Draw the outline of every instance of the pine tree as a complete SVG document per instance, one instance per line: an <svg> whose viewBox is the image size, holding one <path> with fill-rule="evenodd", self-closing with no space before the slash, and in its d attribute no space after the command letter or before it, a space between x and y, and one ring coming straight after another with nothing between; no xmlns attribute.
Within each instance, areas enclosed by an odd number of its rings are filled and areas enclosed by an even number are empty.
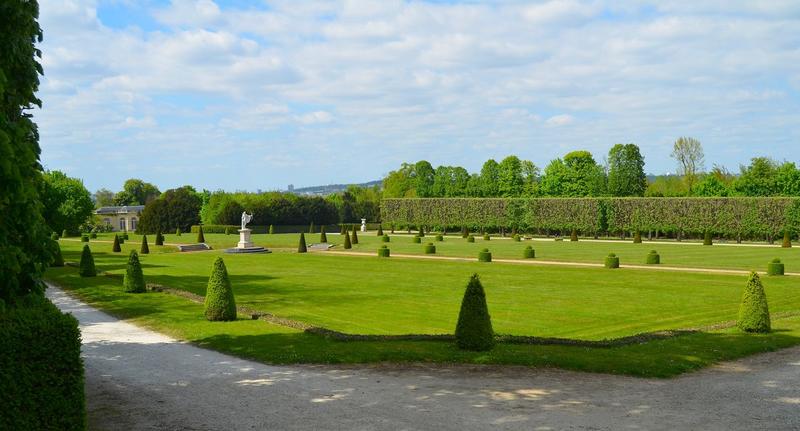
<svg viewBox="0 0 800 431"><path fill-rule="evenodd" d="M343 248L346 249L351 249L352 247L349 234L346 232L342 235L344 235L344 243Z"/></svg>
<svg viewBox="0 0 800 431"><path fill-rule="evenodd" d="M357 228L356 225L353 225L353 229L351 243L354 244L358 244Z"/></svg>
<svg viewBox="0 0 800 431"><path fill-rule="evenodd" d="M235 300L228 274L222 257L217 257L213 265L212 272L208 282L204 304L205 308L205 316L208 321L231 321L236 320L236 307Z"/></svg>
<svg viewBox="0 0 800 431"><path fill-rule="evenodd" d="M737 325L742 331L762 333L770 332L771 328L770 317L767 300L763 286L757 273L751 272L745 288L743 294L738 317Z"/></svg>
<svg viewBox="0 0 800 431"><path fill-rule="evenodd" d="M149 247L146 235L142 235L142 242L140 250L140 254L149 254Z"/></svg>
<svg viewBox="0 0 800 431"><path fill-rule="evenodd" d="M112 249L113 252L121 252L120 239L118 235L115 235L113 244Z"/></svg>
<svg viewBox="0 0 800 431"><path fill-rule="evenodd" d="M205 243L204 233L203 230L202 225L200 225L198 230L197 243Z"/></svg>
<svg viewBox="0 0 800 431"><path fill-rule="evenodd" d="M320 242L323 243L327 243L327 237L325 229L325 225L321 225L320 230Z"/></svg>
<svg viewBox="0 0 800 431"><path fill-rule="evenodd" d="M139 261L137 252L133 249L129 255L129 259L126 268L126 272L124 276L123 285L124 291L130 293L142 293L146 291L146 287L140 262Z"/></svg>
<svg viewBox="0 0 800 431"><path fill-rule="evenodd" d="M462 302L455 333L456 343L459 348L467 350L482 351L490 350L494 345L495 341L490 316L488 310L484 289L477 274L473 274L466 289Z"/></svg>
<svg viewBox="0 0 800 431"><path fill-rule="evenodd" d="M83 248L79 265L79 275L82 277L95 277L97 274L94 262L93 256L90 249L88 244Z"/></svg>
<svg viewBox="0 0 800 431"><path fill-rule="evenodd" d="M305 240L304 233L301 232L300 235L298 247L298 253L306 253L307 251L307 245Z"/></svg>

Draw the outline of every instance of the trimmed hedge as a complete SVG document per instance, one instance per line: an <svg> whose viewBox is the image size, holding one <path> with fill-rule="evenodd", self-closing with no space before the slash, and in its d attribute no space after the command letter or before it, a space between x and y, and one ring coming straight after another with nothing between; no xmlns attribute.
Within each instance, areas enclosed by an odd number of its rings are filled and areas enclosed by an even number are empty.
<svg viewBox="0 0 800 431"><path fill-rule="evenodd" d="M162 233L159 230L156 234L156 236L155 245L159 246L163 246L164 241L164 237Z"/></svg>
<svg viewBox="0 0 800 431"><path fill-rule="evenodd" d="M390 242L390 237L387 235L383 235L381 239L381 241L386 243Z"/></svg>
<svg viewBox="0 0 800 431"><path fill-rule="evenodd" d="M770 276L783 276L785 273L785 268L784 263L782 263L780 259L777 258L768 263L767 274Z"/></svg>
<svg viewBox="0 0 800 431"><path fill-rule="evenodd" d="M142 293L146 291L146 287L142 270L141 265L139 261L137 252L133 250L129 254L129 259L126 266L126 271L123 282L123 291L130 293Z"/></svg>
<svg viewBox="0 0 800 431"><path fill-rule="evenodd" d="M359 243L357 233L357 229L356 225L353 225L352 232L351 244L357 244Z"/></svg>
<svg viewBox="0 0 800 431"><path fill-rule="evenodd" d="M646 257L646 264L660 264L660 255L658 254L656 250L651 250Z"/></svg>
<svg viewBox="0 0 800 431"><path fill-rule="evenodd" d="M531 258L535 258L535 250L529 244L523 251L523 258L527 259Z"/></svg>
<svg viewBox="0 0 800 431"><path fill-rule="evenodd" d="M412 237L412 243L416 243L417 244L421 243L421 237L417 236L413 236L415 237Z"/></svg>
<svg viewBox="0 0 800 431"><path fill-rule="evenodd" d="M77 320L71 315L62 313L51 303L42 297L31 297L18 306L0 310L0 393L0 403L4 412L0 415L0 430L85 430L87 426L84 390L84 369L80 354L81 343Z"/></svg>
<svg viewBox="0 0 800 431"><path fill-rule="evenodd" d="M637 243L638 244L642 243L641 231L637 229L634 234L633 241L633 243Z"/></svg>
<svg viewBox="0 0 800 431"><path fill-rule="evenodd" d="M478 257L478 261L483 262L491 262L492 260L492 256L491 252L489 252L488 248L484 248L479 252Z"/></svg>
<svg viewBox="0 0 800 431"><path fill-rule="evenodd" d="M129 239L129 236L127 232L125 232L121 235L121 239L126 241L127 240Z"/></svg>
<svg viewBox="0 0 800 431"><path fill-rule="evenodd" d="M791 236L789 232L785 230L782 243L782 247L785 248L791 248L792 246Z"/></svg>
<svg viewBox="0 0 800 431"><path fill-rule="evenodd" d="M473 274L466 288L462 301L455 331L456 344L459 349L477 351L486 351L492 349L495 343L494 335L484 289L477 274Z"/></svg>
<svg viewBox="0 0 800 431"><path fill-rule="evenodd" d="M483 236L483 240L488 241L492 240L491 239L490 235L488 234L484 234Z"/></svg>
<svg viewBox="0 0 800 431"><path fill-rule="evenodd" d="M236 320L236 308L235 299L224 262L222 257L217 257L213 265L211 275L208 282L204 304L206 319L210 321L231 321Z"/></svg>
<svg viewBox="0 0 800 431"><path fill-rule="evenodd" d="M770 332L771 328L770 317L767 300L763 286L757 273L751 272L744 290L738 316L737 327L743 331L748 332L765 333Z"/></svg>
<svg viewBox="0 0 800 431"><path fill-rule="evenodd" d="M91 232L89 235L90 238L92 239L96 239L97 237L97 233L95 232Z"/></svg>
<svg viewBox="0 0 800 431"><path fill-rule="evenodd" d="M474 243L475 241L475 239L473 235L468 235L466 239L468 243Z"/></svg>
<svg viewBox="0 0 800 431"><path fill-rule="evenodd" d="M513 238L513 241L518 242L522 241L521 240L521 236L519 234L515 234L512 238Z"/></svg>
<svg viewBox="0 0 800 431"><path fill-rule="evenodd" d="M704 236L703 245L704 245L708 246L713 245L713 241L711 232L709 231L705 231Z"/></svg>
<svg viewBox="0 0 800 431"><path fill-rule="evenodd" d="M88 235L86 234L82 234L81 237L81 242L85 242L88 243L90 239Z"/></svg>
<svg viewBox="0 0 800 431"><path fill-rule="evenodd" d="M429 243L425 245L424 249L424 253L427 254L435 254L436 252L436 248L433 243Z"/></svg>
<svg viewBox="0 0 800 431"><path fill-rule="evenodd" d="M614 254L615 253L611 253L605 258L604 267L610 269L614 269L619 268L620 263L619 261L619 257Z"/></svg>
<svg viewBox="0 0 800 431"><path fill-rule="evenodd" d="M140 249L140 254L149 254L149 247L146 234L142 236L142 241Z"/></svg>
<svg viewBox="0 0 800 431"><path fill-rule="evenodd" d="M385 245L384 245L378 249L377 254L378 252L378 257L390 257L390 249Z"/></svg>
<svg viewBox="0 0 800 431"><path fill-rule="evenodd" d="M306 253L307 251L307 245L305 239L304 233L302 231L300 234L297 253Z"/></svg>
<svg viewBox="0 0 800 431"><path fill-rule="evenodd" d="M115 235L114 237L114 241L112 247L112 252L119 253L117 252L121 252L121 243L120 239L118 235Z"/></svg>
<svg viewBox="0 0 800 431"><path fill-rule="evenodd" d="M444 240L444 236L442 234L438 234L435 236L435 240L439 242L443 242Z"/></svg>
<svg viewBox="0 0 800 431"><path fill-rule="evenodd" d="M90 249L88 244L83 247L79 264L79 275L82 277L95 277L97 273L94 261L93 256Z"/></svg>

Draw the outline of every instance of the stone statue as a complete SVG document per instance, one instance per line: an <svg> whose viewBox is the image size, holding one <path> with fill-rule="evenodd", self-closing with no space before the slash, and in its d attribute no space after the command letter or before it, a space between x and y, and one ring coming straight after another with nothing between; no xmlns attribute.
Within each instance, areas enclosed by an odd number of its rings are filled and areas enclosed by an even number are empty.
<svg viewBox="0 0 800 431"><path fill-rule="evenodd" d="M245 210L242 214L241 221L241 228L243 231L246 227L246 224L250 222L252 219L252 214L247 214Z"/></svg>

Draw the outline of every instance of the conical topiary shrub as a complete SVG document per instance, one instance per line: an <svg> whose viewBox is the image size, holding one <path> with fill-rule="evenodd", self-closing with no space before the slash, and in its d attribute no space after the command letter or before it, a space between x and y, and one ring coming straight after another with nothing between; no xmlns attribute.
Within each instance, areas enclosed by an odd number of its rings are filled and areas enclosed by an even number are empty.
<svg viewBox="0 0 800 431"><path fill-rule="evenodd" d="M477 274L473 274L466 289L462 302L455 332L456 344L459 349L477 351L486 351L492 349L495 343L491 320L483 287Z"/></svg>
<svg viewBox="0 0 800 431"><path fill-rule="evenodd" d="M120 239L118 235L115 235L113 244L112 249L113 252L121 252Z"/></svg>
<svg viewBox="0 0 800 431"><path fill-rule="evenodd" d="M785 248L791 248L792 246L791 236L789 232L790 231L785 231L782 243L782 247Z"/></svg>
<svg viewBox="0 0 800 431"><path fill-rule="evenodd" d="M176 236L181 236L181 230L178 226L178 228L176 228Z"/></svg>
<svg viewBox="0 0 800 431"><path fill-rule="evenodd" d="M390 251L389 249L385 244L378 249L378 257L390 257Z"/></svg>
<svg viewBox="0 0 800 431"><path fill-rule="evenodd" d="M63 267L65 264L61 251L60 246L58 242L53 242L53 261L51 264L52 267Z"/></svg>
<svg viewBox="0 0 800 431"><path fill-rule="evenodd" d="M351 242L353 244L357 244L359 243L357 233L357 228L354 224L353 227Z"/></svg>
<svg viewBox="0 0 800 431"><path fill-rule="evenodd" d="M311 234L315 233L315 226L313 221L311 221L309 227L309 233Z"/></svg>
<svg viewBox="0 0 800 431"><path fill-rule="evenodd" d="M642 243L641 232L638 230L636 230L634 234L633 241L633 243Z"/></svg>
<svg viewBox="0 0 800 431"><path fill-rule="evenodd" d="M578 242L578 237L577 230L573 229L572 230L570 236L570 241L576 242L577 240Z"/></svg>
<svg viewBox="0 0 800 431"><path fill-rule="evenodd" d="M658 254L656 250L651 250L646 257L646 264L660 264L660 255Z"/></svg>
<svg viewBox="0 0 800 431"><path fill-rule="evenodd" d="M492 260L492 255L488 248L484 248L479 252L478 259L481 262L491 262Z"/></svg>
<svg viewBox="0 0 800 431"><path fill-rule="evenodd" d="M527 259L531 258L535 258L535 250L529 244L523 251L523 258Z"/></svg>
<svg viewBox="0 0 800 431"><path fill-rule="evenodd" d="M428 243L424 248L424 253L427 254L435 254L436 252L436 248L434 244L432 243Z"/></svg>
<svg viewBox="0 0 800 431"><path fill-rule="evenodd" d="M213 265L211 275L208 282L204 304L205 308L205 316L208 321L231 321L236 320L236 308L235 299L224 262L222 257L217 257Z"/></svg>
<svg viewBox="0 0 800 431"><path fill-rule="evenodd" d="M774 258L768 265L767 274L771 276L783 276L785 273L785 267L779 258Z"/></svg>
<svg viewBox="0 0 800 431"><path fill-rule="evenodd" d="M349 232L345 224L341 224L340 227L340 235L344 235Z"/></svg>
<svg viewBox="0 0 800 431"><path fill-rule="evenodd" d="M343 239L344 243L343 246L344 249L351 249L352 247L349 234L345 230L345 232L343 235Z"/></svg>
<svg viewBox="0 0 800 431"><path fill-rule="evenodd" d="M95 277L97 274L94 261L93 256L90 249L88 244L83 246L83 248L79 265L79 275L82 277Z"/></svg>
<svg viewBox="0 0 800 431"><path fill-rule="evenodd" d="M159 246L163 246L164 241L164 237L160 230L158 232L157 230L156 236L155 245Z"/></svg>
<svg viewBox="0 0 800 431"><path fill-rule="evenodd" d="M143 254L149 254L149 247L146 235L142 235L142 241L140 249L140 253Z"/></svg>
<svg viewBox="0 0 800 431"><path fill-rule="evenodd" d="M304 235L301 231L299 241L297 253L306 253L307 251L307 246L306 241Z"/></svg>
<svg viewBox="0 0 800 431"><path fill-rule="evenodd" d="M390 238L389 236L384 234L381 238L381 241L386 243L390 242Z"/></svg>
<svg viewBox="0 0 800 431"><path fill-rule="evenodd" d="M619 257L614 254L615 253L611 253L605 258L605 262L604 264L605 268L612 269L620 268L619 267Z"/></svg>
<svg viewBox="0 0 800 431"><path fill-rule="evenodd" d="M132 293L142 293L146 291L145 283L141 266L139 261L137 252L133 249L129 255L129 259L127 264L123 282L123 288L125 292Z"/></svg>
<svg viewBox="0 0 800 431"><path fill-rule="evenodd" d="M381 224L380 223L378 227L377 234L375 235L379 236L379 237L384 235Z"/></svg>
<svg viewBox="0 0 800 431"><path fill-rule="evenodd" d="M325 225L321 225L320 228L320 242L322 243L326 243L328 242L326 233L325 229Z"/></svg>
<svg viewBox="0 0 800 431"><path fill-rule="evenodd" d="M475 241L475 239L473 235L468 235L466 239L468 243L474 243Z"/></svg>
<svg viewBox="0 0 800 431"><path fill-rule="evenodd" d="M705 245L709 246L713 244L712 235L713 234L709 231L705 231L703 245Z"/></svg>
<svg viewBox="0 0 800 431"><path fill-rule="evenodd" d="M269 227L268 233L271 235L273 235L275 233L274 228L273 224L272 226L271 224Z"/></svg>
<svg viewBox="0 0 800 431"><path fill-rule="evenodd" d="M737 322L737 327L743 331L749 332L765 333L771 331L771 324L767 300L763 286L757 273L751 272L745 288L743 294Z"/></svg>
<svg viewBox="0 0 800 431"><path fill-rule="evenodd" d="M203 228L201 224L198 229L197 243L205 243Z"/></svg>

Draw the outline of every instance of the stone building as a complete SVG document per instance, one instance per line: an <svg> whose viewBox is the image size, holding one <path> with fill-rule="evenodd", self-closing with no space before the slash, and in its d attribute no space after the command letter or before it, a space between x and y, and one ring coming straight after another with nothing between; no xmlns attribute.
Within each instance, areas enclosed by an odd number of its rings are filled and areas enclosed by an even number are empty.
<svg viewBox="0 0 800 431"><path fill-rule="evenodd" d="M105 224L111 226L113 231L135 231L142 211L145 205L132 205L130 206L110 206L98 208L95 213L101 220Z"/></svg>

